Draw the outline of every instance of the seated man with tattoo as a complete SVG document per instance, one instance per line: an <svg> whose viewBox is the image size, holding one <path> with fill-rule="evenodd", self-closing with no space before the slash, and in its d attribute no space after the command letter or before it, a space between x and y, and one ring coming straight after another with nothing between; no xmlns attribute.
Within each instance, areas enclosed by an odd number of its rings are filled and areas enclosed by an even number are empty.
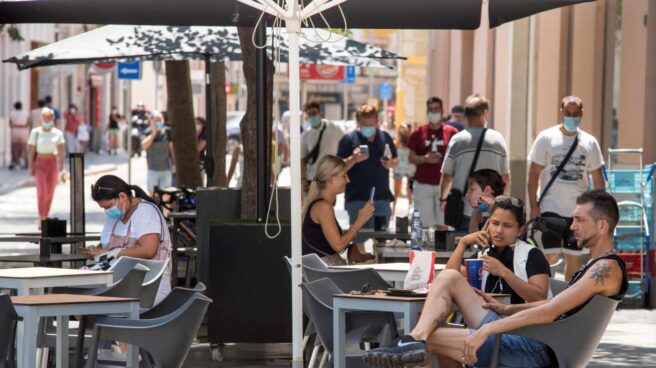
<svg viewBox="0 0 656 368"><path fill-rule="evenodd" d="M601 189L582 193L577 199L571 228L579 247L589 248L591 259L574 276L566 289L551 300L509 305L500 304L488 295L473 290L458 271L446 270L440 273L432 286L418 324L410 334L402 337L395 346L374 349L365 353L362 359L372 367L412 367L428 364L429 351L438 356L440 367L460 367L464 364L485 366L490 364L495 334L508 332L525 326L550 323L556 320L567 318L582 309L596 294L619 300L624 296L628 286L625 264L614 252L613 233L619 219L617 203L613 197ZM556 361L550 348L537 340L503 333L500 346L499 365L511 367L549 367ZM453 308L453 304L459 306L467 325L476 327L471 329L437 328Z"/></svg>

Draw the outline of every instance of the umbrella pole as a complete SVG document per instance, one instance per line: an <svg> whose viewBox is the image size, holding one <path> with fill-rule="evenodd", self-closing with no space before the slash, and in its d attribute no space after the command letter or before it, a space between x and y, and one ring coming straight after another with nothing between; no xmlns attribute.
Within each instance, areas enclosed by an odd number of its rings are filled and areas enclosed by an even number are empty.
<svg viewBox="0 0 656 368"><path fill-rule="evenodd" d="M300 81L299 48L300 20L296 18L286 19L286 26L289 44L289 68L290 134L291 200L291 214L292 246L291 253L293 266L292 274L292 367L302 367L303 363L302 344L303 333L302 328L302 308L301 289L297 286L302 283L301 272L302 259L301 240L301 184L300 119L299 113L300 109ZM297 2L293 0L290 5L292 15L296 13Z"/></svg>
<svg viewBox="0 0 656 368"><path fill-rule="evenodd" d="M206 187L210 187L213 183L214 165L213 135L212 128L212 109L211 80L210 76L211 72L211 66L210 53L204 54L205 72L205 87L206 109L206 123L207 139L204 166L207 178L206 183Z"/></svg>

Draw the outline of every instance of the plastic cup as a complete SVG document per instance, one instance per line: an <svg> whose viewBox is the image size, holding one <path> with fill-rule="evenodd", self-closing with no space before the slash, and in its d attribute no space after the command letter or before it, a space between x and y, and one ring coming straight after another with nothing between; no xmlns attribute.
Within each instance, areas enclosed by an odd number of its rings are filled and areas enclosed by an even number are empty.
<svg viewBox="0 0 656 368"><path fill-rule="evenodd" d="M482 274L483 260L477 259L466 259L465 262L466 272L468 281L471 286L478 289L481 289L482 283Z"/></svg>

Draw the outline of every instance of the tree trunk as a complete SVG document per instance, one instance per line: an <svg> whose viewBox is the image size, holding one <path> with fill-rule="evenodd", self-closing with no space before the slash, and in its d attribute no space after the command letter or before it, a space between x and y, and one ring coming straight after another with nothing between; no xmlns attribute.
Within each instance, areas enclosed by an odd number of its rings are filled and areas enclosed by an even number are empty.
<svg viewBox="0 0 656 368"><path fill-rule="evenodd" d="M166 67L168 111L169 120L172 125L172 137L176 167L177 185L192 188L200 187L202 183L200 174L199 159L192 101L192 94L189 61L166 61Z"/></svg>
<svg viewBox="0 0 656 368"><path fill-rule="evenodd" d="M256 49L252 42L254 27L238 27L238 31L242 55L243 68L247 90L247 105L245 114L240 124L241 136L243 146L244 162L241 196L241 219L256 219L256 213L257 197L256 190L257 185L256 168L256 153L257 149L256 128L256 106L257 102L255 85L256 81L255 59ZM274 66L268 56L266 61L267 71L267 106L267 131L266 152L271 152L271 139L273 92L273 80ZM267 175L270 176L271 162L267 162Z"/></svg>
<svg viewBox="0 0 656 368"><path fill-rule="evenodd" d="M223 62L214 62L211 66L211 73L210 77L212 89L212 117L211 121L207 121L208 124L212 124L212 133L214 157L214 178L213 183L208 183L209 186L227 187L226 162L226 146L227 142L226 125L227 114L226 114L225 65Z"/></svg>

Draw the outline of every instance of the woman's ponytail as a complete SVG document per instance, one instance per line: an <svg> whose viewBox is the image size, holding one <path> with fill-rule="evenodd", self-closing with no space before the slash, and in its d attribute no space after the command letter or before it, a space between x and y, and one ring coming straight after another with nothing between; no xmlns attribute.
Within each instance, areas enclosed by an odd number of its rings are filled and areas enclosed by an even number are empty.
<svg viewBox="0 0 656 368"><path fill-rule="evenodd" d="M320 197L321 191L317 182L314 179L310 184L308 192L304 199L302 210L302 218L304 219L307 211L310 205L314 202Z"/></svg>
<svg viewBox="0 0 656 368"><path fill-rule="evenodd" d="M147 194L142 188L136 185L130 185L130 189L133 191L135 196L144 200L150 202L154 204L157 204L154 199Z"/></svg>

